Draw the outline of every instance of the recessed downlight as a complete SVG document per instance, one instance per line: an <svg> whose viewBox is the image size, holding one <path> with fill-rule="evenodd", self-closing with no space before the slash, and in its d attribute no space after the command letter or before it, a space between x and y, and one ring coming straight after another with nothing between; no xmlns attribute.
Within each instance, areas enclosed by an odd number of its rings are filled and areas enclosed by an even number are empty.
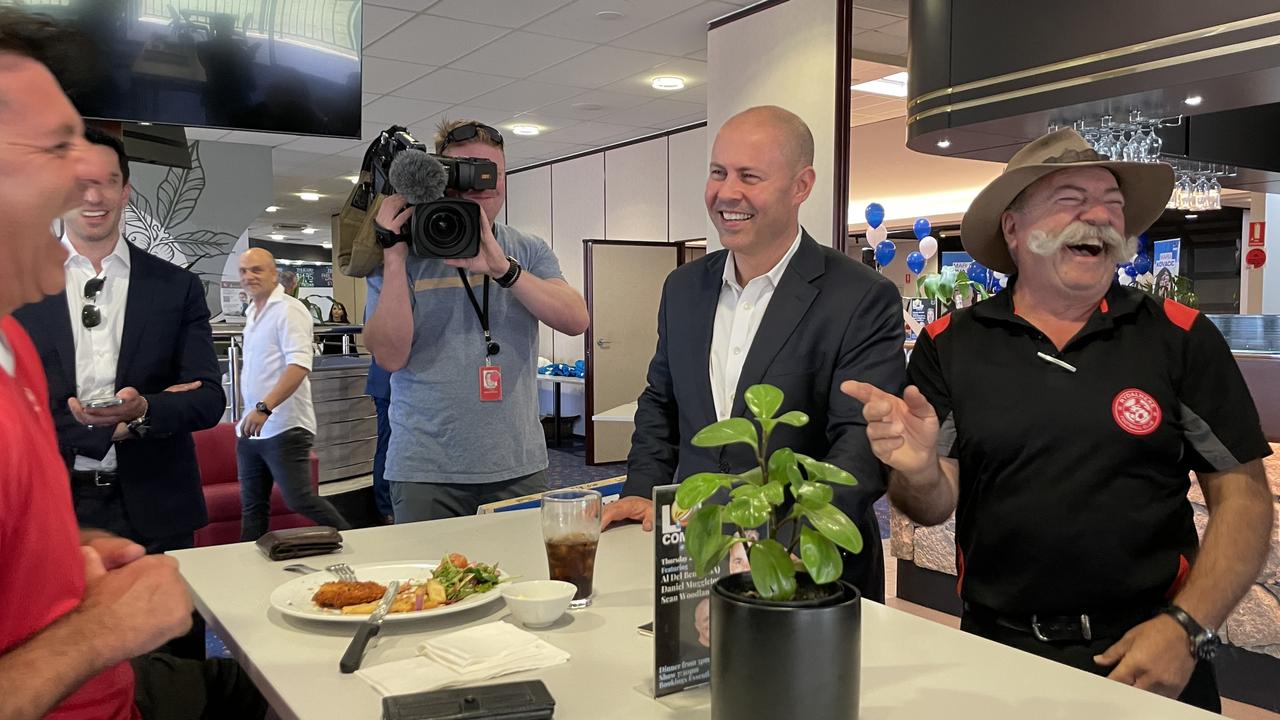
<svg viewBox="0 0 1280 720"><path fill-rule="evenodd" d="M1193 95L1188 97L1184 100L1184 104L1193 107L1198 106L1202 103L1203 99L1200 95Z"/></svg>
<svg viewBox="0 0 1280 720"><path fill-rule="evenodd" d="M285 236L281 234L271 234L268 236L271 240L278 241L283 240Z"/></svg>
<svg viewBox="0 0 1280 720"><path fill-rule="evenodd" d="M350 183L355 184L359 182L360 175L349 175L344 177L344 179L348 180Z"/></svg>
<svg viewBox="0 0 1280 720"><path fill-rule="evenodd" d="M949 139L944 138L936 142L937 147L941 149L946 149L950 147L951 143Z"/></svg>
<svg viewBox="0 0 1280 720"><path fill-rule="evenodd" d="M272 205L265 208L265 211L269 213L273 213L277 212L280 208L277 206Z"/></svg>
<svg viewBox="0 0 1280 720"><path fill-rule="evenodd" d="M540 128L536 126L528 124L518 124L512 126L512 132L517 135L524 136L537 136L540 132Z"/></svg>
<svg viewBox="0 0 1280 720"><path fill-rule="evenodd" d="M319 193L310 191L298 192L297 195L302 201L315 202L320 200L321 196Z"/></svg>
<svg viewBox="0 0 1280 720"><path fill-rule="evenodd" d="M625 13L614 10L603 10L595 13L596 18L603 21L615 21L625 17Z"/></svg>
<svg viewBox="0 0 1280 720"><path fill-rule="evenodd" d="M685 86L685 79L677 76L659 76L652 79L651 84L653 89L665 91L674 91L683 89Z"/></svg>

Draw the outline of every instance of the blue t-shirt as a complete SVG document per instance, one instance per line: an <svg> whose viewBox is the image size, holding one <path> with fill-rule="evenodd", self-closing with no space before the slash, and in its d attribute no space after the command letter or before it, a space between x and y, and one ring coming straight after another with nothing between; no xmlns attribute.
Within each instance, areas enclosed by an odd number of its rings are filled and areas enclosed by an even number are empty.
<svg viewBox="0 0 1280 720"><path fill-rule="evenodd" d="M385 474L389 481L472 484L505 481L547 469L546 445L538 414L536 379L539 322L512 293L490 282L489 316L492 337L502 350L490 360L501 368L503 399L497 403L479 400L479 368L486 362L483 332L456 269L437 259L425 259L410 255L406 264L413 308L414 332L408 365L391 375L391 437ZM493 231L499 245L529 273L543 279L564 279L557 259L544 240L497 223ZM384 281L380 270L368 278L368 311L371 316ZM469 277L478 303L483 303L483 274Z"/></svg>

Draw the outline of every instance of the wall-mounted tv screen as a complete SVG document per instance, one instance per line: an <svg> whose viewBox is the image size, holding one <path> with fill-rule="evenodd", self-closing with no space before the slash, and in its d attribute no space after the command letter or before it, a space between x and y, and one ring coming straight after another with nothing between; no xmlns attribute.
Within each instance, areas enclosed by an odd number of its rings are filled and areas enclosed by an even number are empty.
<svg viewBox="0 0 1280 720"><path fill-rule="evenodd" d="M43 14L76 29L83 38L88 58L77 62L78 82L73 84L71 97L85 118L117 120L301 134L358 137L360 133L360 49L362 0L18 0L0 0L0 5L15 5L27 12Z"/></svg>

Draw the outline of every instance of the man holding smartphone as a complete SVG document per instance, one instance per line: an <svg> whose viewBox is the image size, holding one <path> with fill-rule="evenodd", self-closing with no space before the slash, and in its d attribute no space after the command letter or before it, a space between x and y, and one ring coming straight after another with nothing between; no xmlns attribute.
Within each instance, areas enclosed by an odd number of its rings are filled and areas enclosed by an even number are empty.
<svg viewBox="0 0 1280 720"><path fill-rule="evenodd" d="M80 207L63 215L66 291L20 309L14 314L32 337L45 367L60 451L70 471L73 500L80 525L114 533L143 545L150 554L193 546L194 531L208 522L191 433L217 424L225 408L220 369L214 351L203 285L197 276L134 247L122 236L123 216L131 191L128 162L121 140L92 127L85 130L84 171L86 177Z"/></svg>

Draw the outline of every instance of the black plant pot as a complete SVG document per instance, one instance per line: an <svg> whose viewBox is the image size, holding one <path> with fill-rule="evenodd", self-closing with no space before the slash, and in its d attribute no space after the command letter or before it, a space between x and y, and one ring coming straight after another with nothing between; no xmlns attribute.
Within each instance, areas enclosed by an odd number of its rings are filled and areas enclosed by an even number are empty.
<svg viewBox="0 0 1280 720"><path fill-rule="evenodd" d="M713 585L711 596L711 687L713 720L748 720L754 718L802 718L806 720L857 720L859 707L860 649L860 592L850 584L840 581L840 591L827 601L780 603L751 599L746 594L753 590L750 573L740 573L723 577ZM809 582L807 576L797 575L797 581Z"/></svg>

